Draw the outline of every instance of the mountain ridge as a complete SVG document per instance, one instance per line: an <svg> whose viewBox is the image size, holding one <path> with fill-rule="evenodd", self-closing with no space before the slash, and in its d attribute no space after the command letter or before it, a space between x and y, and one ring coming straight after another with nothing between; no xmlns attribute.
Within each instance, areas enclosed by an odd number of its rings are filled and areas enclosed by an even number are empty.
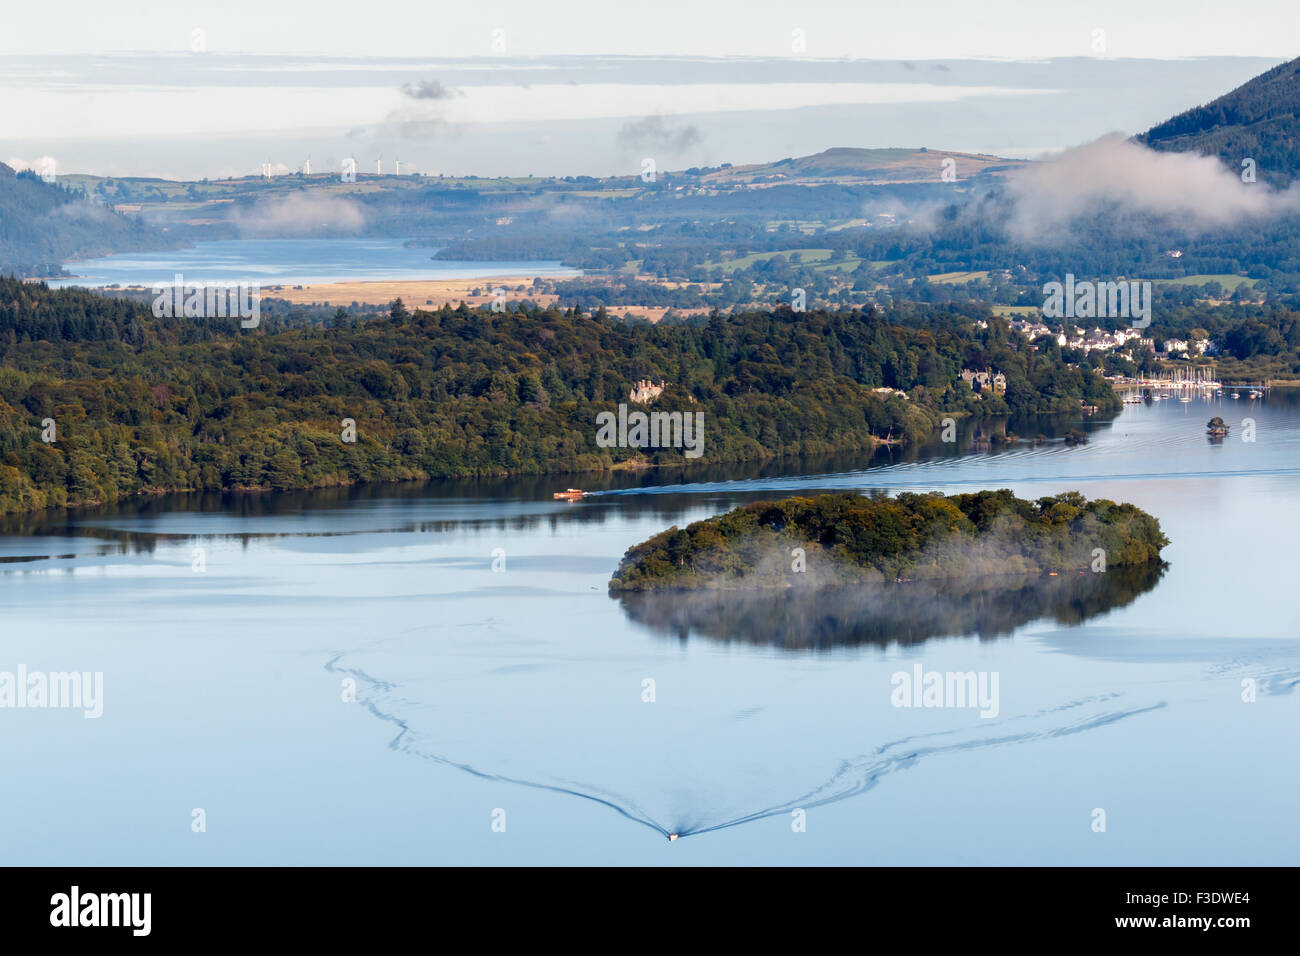
<svg viewBox="0 0 1300 956"><path fill-rule="evenodd" d="M1208 103L1189 109L1166 120L1134 138L1136 142L1161 151L1193 151L1217 157L1234 170L1242 170L1245 159L1254 160L1257 179L1282 185L1300 176L1300 57L1282 63Z"/></svg>

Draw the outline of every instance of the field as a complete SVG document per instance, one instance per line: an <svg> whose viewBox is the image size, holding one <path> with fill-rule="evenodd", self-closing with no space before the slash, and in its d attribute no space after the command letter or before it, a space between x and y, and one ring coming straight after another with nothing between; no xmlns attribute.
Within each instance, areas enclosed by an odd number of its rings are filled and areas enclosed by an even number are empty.
<svg viewBox="0 0 1300 956"><path fill-rule="evenodd" d="M932 275L928 277L930 283L947 284L961 284L972 281L986 279L990 276L988 270L980 271L956 271Z"/></svg>
<svg viewBox="0 0 1300 956"><path fill-rule="evenodd" d="M1252 288L1257 280L1247 277L1234 274L1203 274L1187 276L1178 279L1166 280L1158 280L1159 284L1191 286L1198 286L1213 282L1217 282L1227 290L1234 291L1242 284Z"/></svg>
<svg viewBox="0 0 1300 956"><path fill-rule="evenodd" d="M732 166L710 172L702 178L706 183L769 185L809 181L871 184L940 182L947 163L959 182L982 172L1002 173L1023 165L1022 161L987 155L918 148L866 149L858 148L832 148L812 156L789 158L767 164Z"/></svg>
<svg viewBox="0 0 1300 956"><path fill-rule="evenodd" d="M385 305L400 297L409 308L438 307L445 303L455 304L464 301L472 307L492 303L494 289L504 287L506 301L529 299L547 306L555 301L556 296L531 293L532 277L517 276L443 280L360 281L320 284L308 286L266 286L262 291L265 298L284 299L295 304L322 304L348 306L354 302L369 305ZM518 286L524 286L526 291L518 291Z"/></svg>
<svg viewBox="0 0 1300 956"><path fill-rule="evenodd" d="M797 249L757 253L718 261L711 261L703 263L704 268L719 268L726 273L749 268L758 262L769 260L778 256L783 256L792 263L797 260L803 263L819 263L829 261L833 250L822 248L818 249Z"/></svg>
<svg viewBox="0 0 1300 956"><path fill-rule="evenodd" d="M286 286L268 286L263 288L264 298L285 300L298 305L323 304L333 306L348 306L354 303L384 307L399 297L409 309L429 309L464 302L472 308L490 304L493 300L493 290L504 287L506 301L530 300L544 306L555 304L558 298L555 294L532 292L532 278L519 275L477 279L364 281L321 284L300 287ZM606 310L612 315L621 316L630 315L656 323L671 309L630 304L614 304Z"/></svg>

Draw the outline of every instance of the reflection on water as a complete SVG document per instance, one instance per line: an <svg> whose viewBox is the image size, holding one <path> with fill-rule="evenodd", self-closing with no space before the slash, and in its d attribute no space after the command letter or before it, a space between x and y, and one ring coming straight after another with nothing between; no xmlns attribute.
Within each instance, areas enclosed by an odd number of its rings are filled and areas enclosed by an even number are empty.
<svg viewBox="0 0 1300 956"><path fill-rule="evenodd" d="M1197 399L1189 404L1169 403L1125 408L1121 418L1052 416L960 422L957 442L878 447L873 453L722 465L700 462L681 468L591 474L443 480L282 492L204 492L131 499L96 508L0 516L0 560L27 562L69 557L67 538L85 542L85 555L152 554L160 543L206 537L248 544L259 539L385 533L403 534L489 528L518 532L556 528L568 524L598 526L613 520L650 519L665 528L705 501L720 511L757 499L833 490L890 491L1004 487L1015 482L1054 484L1067 491L1083 480L1137 480L1198 477L1300 475L1300 432L1295 427L1300 398L1299 390L1277 390L1266 400ZM979 437L1006 432L1049 439L984 450ZM1205 420L1221 414L1235 430L1225 443L1205 441ZM551 492L573 484L594 493L577 504L553 502ZM1094 436L1091 445L1069 447L1060 439L1069 428L1083 428ZM1255 442L1241 442L1243 415L1258 424Z"/></svg>
<svg viewBox="0 0 1300 956"><path fill-rule="evenodd" d="M866 645L916 644L935 637L977 635L983 641L1005 636L1031 622L1047 618L1068 627L1125 605L1154 587L1166 570L1162 565L1112 567L1103 573L1020 576L940 583L917 581L890 585L756 591L624 592L620 599L629 618L654 632L686 641L691 635L717 641L771 646L789 650L819 650Z"/></svg>
<svg viewBox="0 0 1300 956"><path fill-rule="evenodd" d="M1300 524L1300 414L1283 392L1261 402L1130 405L1112 422L1085 420L1089 445L1022 444L991 453L885 448L866 460L823 459L730 468L377 486L304 493L177 496L0 523L0 670L103 671L107 702L102 720L49 711L0 711L0 764L8 769L0 836L8 861L70 865L232 863L974 864L1288 863L1300 844L1295 730L1300 724L1300 612L1294 599L1295 540ZM1005 487L1025 498L1071 491L1133 503L1159 518L1169 538L1168 567L940 591L911 588L909 601L865 601L861 593L724 595L623 604L606 587L626 549L658 532L757 500L837 490L962 490ZM998 674L1001 706L994 718L963 708L899 708L891 701L891 674L914 669ZM1222 445L1206 442L1205 422L1217 413L1233 427ZM1115 832L1099 836L1088 827L1092 807L1110 810ZM549 496L567 484L598 492L572 506ZM218 825L196 839L189 812L202 805ZM489 829L493 808L509 810L508 836ZM807 831L796 835L784 815L810 808ZM1051 434L1048 426L1010 426L1019 435ZM1243 442L1245 416L1256 420L1256 442ZM664 832L711 835L667 844ZM206 551L202 574L191 563L194 548Z"/></svg>
<svg viewBox="0 0 1300 956"><path fill-rule="evenodd" d="M161 542L182 541L201 536L246 543L283 536L330 536L363 533L433 533L465 527L486 527L521 531L568 523L602 524L614 517L654 518L668 525L700 502L693 494L706 487L753 500L743 486L771 487L774 481L803 482L809 474L825 476L828 482L853 480L853 476L947 458L958 459L978 448L981 435L1011 430L1052 436L1053 448L1063 450L1058 438L1078 421L1057 415L1024 421L961 422L957 443L932 442L908 446L881 446L869 453L807 457L722 465L699 462L684 467L595 474L456 479L276 492L198 492L134 498L99 507L0 516L0 539L76 538L96 542L92 554L152 554ZM594 495L581 503L554 503L551 493L559 487L579 484ZM7 560L25 562L72 555L30 550L9 555ZM212 516L221 531L168 521L196 515Z"/></svg>

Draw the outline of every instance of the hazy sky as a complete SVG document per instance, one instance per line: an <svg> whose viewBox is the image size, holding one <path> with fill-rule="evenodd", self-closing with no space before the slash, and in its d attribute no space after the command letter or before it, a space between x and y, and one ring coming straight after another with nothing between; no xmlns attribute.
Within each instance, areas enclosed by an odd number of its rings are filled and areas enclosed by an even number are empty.
<svg viewBox="0 0 1300 956"><path fill-rule="evenodd" d="M781 0L491 0L471 3L325 0L309 4L279 0L216 0L206 3L171 0L60 0L56 3L8 3L4 13L0 52L33 54L123 51L189 51L193 29L205 29L209 50L222 52L313 53L340 55L469 56L490 54L493 29L504 28L508 51L513 55L600 54L727 56L770 56L790 53L791 30L805 30L808 55L821 57L914 58L975 57L1057 57L1093 54L1094 30L1103 29L1110 56L1151 58L1245 55L1290 59L1300 48L1300 22L1294 0L1249 0L1230 4L1192 0L1128 0L1094 3L1041 0L815 0L806 3Z"/></svg>
<svg viewBox="0 0 1300 956"><path fill-rule="evenodd" d="M112 3L62 0L56 4L10 4L0 20L0 160L21 166L53 158L59 172L192 178L291 172L311 163L316 172L336 169L351 156L361 169L449 174L546 175L634 173L647 155L666 168L773 160L839 146L926 146L1030 157L1119 131L1130 134L1215 97L1294 54L1300 17L1278 0L1263 0L1241 7L1159 0L1104 4L1017 2L787 3L780 0L613 2L344 3L332 0L306 6L270 1Z"/></svg>

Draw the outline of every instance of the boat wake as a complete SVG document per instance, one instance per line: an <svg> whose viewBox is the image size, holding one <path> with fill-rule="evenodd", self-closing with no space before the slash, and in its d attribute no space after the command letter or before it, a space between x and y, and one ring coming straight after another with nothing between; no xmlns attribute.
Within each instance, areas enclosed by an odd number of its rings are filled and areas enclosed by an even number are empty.
<svg viewBox="0 0 1300 956"><path fill-rule="evenodd" d="M591 785L551 783L520 778L486 770L441 754L432 753L416 745L411 728L406 720L380 706L378 697L395 689L395 684L374 678L358 669L339 666L343 654L338 654L325 663L325 669L330 672L346 674L369 685L377 696L359 697L358 702L377 718L398 727L398 733L388 744L390 749L443 765L480 778L568 795L606 806L632 822L645 826L668 838L671 831L651 819L628 799L604 792Z"/></svg>
<svg viewBox="0 0 1300 956"><path fill-rule="evenodd" d="M897 478L895 474L904 473L901 468L891 473L890 468L846 474L766 479L741 479L733 481L689 483L587 492L588 498L663 495L794 492L814 490L831 491L880 489L887 490L903 490L968 487L1003 487L1022 484L1078 485L1089 482L1142 481L1235 478L1300 477L1300 467L1286 467L1239 469L1095 473L1080 472L1072 475L1003 473L984 477L957 478L932 467L925 479Z"/></svg>
<svg viewBox="0 0 1300 956"><path fill-rule="evenodd" d="M374 717L393 726L397 732L387 745L390 749L483 779L566 795L606 807L628 820L667 838L697 836L850 799L875 788L884 778L946 755L1034 743L1090 732L1166 707L1163 701L1144 706L1116 707L1120 694L1100 695L1033 712L991 720L980 720L973 726L905 737L831 761L833 769L824 779L785 798L769 799L758 809L731 808L732 812L652 811L622 792L586 781L555 778L549 780L538 774L505 772L441 752L436 742L414 729L402 712L404 708L419 709L419 702L401 697L398 685L341 663L347 652L340 652L325 662L326 671L351 676L363 690L357 699ZM727 805L727 797L709 797L697 791L689 803ZM656 799L668 798L667 787Z"/></svg>

